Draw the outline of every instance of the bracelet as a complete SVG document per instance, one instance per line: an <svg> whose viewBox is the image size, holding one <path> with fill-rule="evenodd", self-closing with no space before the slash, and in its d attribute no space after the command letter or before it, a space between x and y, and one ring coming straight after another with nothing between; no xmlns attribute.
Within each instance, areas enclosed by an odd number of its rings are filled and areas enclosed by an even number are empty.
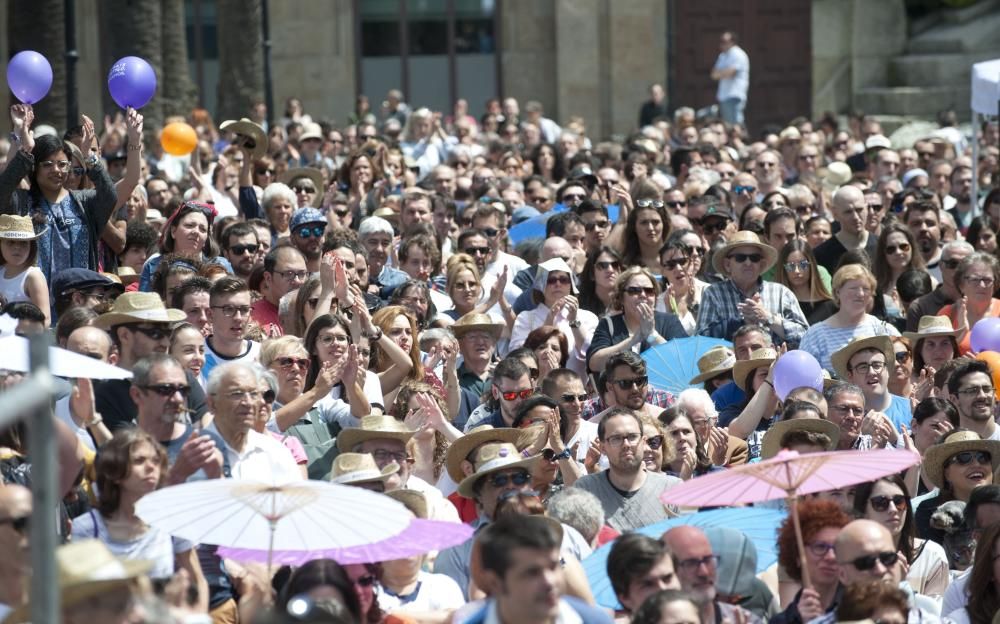
<svg viewBox="0 0 1000 624"><path fill-rule="evenodd" d="M86 426L86 428L90 428L100 424L103 422L103 418L99 413L95 418L90 421Z"/></svg>
<svg viewBox="0 0 1000 624"><path fill-rule="evenodd" d="M579 320L575 320L568 323L568 324L570 328L577 329L581 327L581 323Z"/></svg>
<svg viewBox="0 0 1000 624"><path fill-rule="evenodd" d="M572 458L572 453L568 447L561 452L555 455L552 459L559 460L563 460Z"/></svg>
<svg viewBox="0 0 1000 624"><path fill-rule="evenodd" d="M141 143L134 145L129 145L128 148L129 151L138 151L142 150L143 147Z"/></svg>

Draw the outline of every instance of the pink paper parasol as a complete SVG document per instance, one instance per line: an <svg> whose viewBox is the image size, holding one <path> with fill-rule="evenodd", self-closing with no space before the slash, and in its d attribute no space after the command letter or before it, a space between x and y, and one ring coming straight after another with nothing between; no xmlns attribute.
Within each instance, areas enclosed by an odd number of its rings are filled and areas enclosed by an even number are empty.
<svg viewBox="0 0 1000 624"><path fill-rule="evenodd" d="M467 540L475 531L468 525L451 522L417 519L413 518L408 527L397 535L375 543L342 548L305 550L277 550L272 553L271 561L276 564L298 566L315 559L330 558L343 565L376 562L413 557L459 544ZM268 563L268 550L220 547L218 551L219 556L242 562Z"/></svg>
<svg viewBox="0 0 1000 624"><path fill-rule="evenodd" d="M859 451L835 451L800 455L794 451L783 450L771 459L697 477L665 490L660 498L664 503L686 507L724 506L760 502L786 497L795 529L799 554L803 557L802 568L804 585L810 586L804 555L804 548L795 500L797 496L837 489L869 481L904 470L920 462L920 456L912 451L889 449Z"/></svg>

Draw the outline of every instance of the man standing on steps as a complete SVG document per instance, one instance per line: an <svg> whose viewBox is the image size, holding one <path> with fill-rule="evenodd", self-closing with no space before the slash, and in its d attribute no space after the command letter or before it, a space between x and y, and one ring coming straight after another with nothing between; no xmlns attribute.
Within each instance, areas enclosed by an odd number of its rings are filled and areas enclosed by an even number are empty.
<svg viewBox="0 0 1000 624"><path fill-rule="evenodd" d="M717 98L721 116L726 123L744 125L744 113L749 85L750 64L748 56L744 50L737 45L737 35L730 31L722 32L719 45L720 53L710 74L712 80L718 81Z"/></svg>

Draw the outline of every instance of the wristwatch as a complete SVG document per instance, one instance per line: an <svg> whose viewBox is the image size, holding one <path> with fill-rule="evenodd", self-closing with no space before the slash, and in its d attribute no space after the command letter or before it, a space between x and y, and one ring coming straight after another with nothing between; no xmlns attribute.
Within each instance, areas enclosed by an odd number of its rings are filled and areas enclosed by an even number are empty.
<svg viewBox="0 0 1000 624"><path fill-rule="evenodd" d="M362 335L368 338L372 342L377 342L383 337L383 333L382 328L376 327L373 332L362 332Z"/></svg>
<svg viewBox="0 0 1000 624"><path fill-rule="evenodd" d="M578 320L571 321L568 323L571 328L576 329L581 327L581 322L577 319Z"/></svg>
<svg viewBox="0 0 1000 624"><path fill-rule="evenodd" d="M20 144L21 142L21 137L17 134L14 132L10 132L8 136L9 140L12 144Z"/></svg>
<svg viewBox="0 0 1000 624"><path fill-rule="evenodd" d="M553 459L557 461L565 459L570 459L572 456L571 450L567 447L561 452L555 455Z"/></svg>
<svg viewBox="0 0 1000 624"><path fill-rule="evenodd" d="M96 154L92 153L85 158L84 163L88 169L95 167L101 162L99 158Z"/></svg>

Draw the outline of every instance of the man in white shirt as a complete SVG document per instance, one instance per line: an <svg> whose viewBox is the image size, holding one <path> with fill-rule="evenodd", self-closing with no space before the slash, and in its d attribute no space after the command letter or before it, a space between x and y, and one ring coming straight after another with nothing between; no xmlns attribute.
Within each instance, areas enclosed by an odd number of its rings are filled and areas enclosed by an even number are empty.
<svg viewBox="0 0 1000 624"><path fill-rule="evenodd" d="M522 290L513 284L513 277L517 272L529 267L528 263L519 257L511 255L503 251L503 244L507 237L507 215L502 209L502 204L498 202L490 204L480 204L476 209L471 221L473 228L482 231L485 235L490 249L481 278L484 296L488 294L504 269L507 268L507 275L511 277L507 282L504 294L507 301L513 304Z"/></svg>
<svg viewBox="0 0 1000 624"><path fill-rule="evenodd" d="M749 85L749 75L750 65L748 56L744 50L737 45L737 38L734 32L726 31L720 37L720 53L711 72L711 78L719 83L717 91L717 100L719 104L721 116L726 123L743 125L744 121L744 113Z"/></svg>
<svg viewBox="0 0 1000 624"><path fill-rule="evenodd" d="M210 292L210 316L214 333L206 339L206 360L202 370L202 375L209 376L214 368L227 362L258 362L261 344L244 338L252 310L252 298L247 283L235 277L223 277L214 283Z"/></svg>

